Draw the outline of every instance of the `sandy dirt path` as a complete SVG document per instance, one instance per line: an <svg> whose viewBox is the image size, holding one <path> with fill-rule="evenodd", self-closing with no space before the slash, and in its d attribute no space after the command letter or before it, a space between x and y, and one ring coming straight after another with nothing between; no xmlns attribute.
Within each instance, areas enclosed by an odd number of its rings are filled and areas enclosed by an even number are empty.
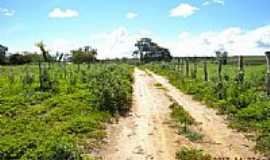
<svg viewBox="0 0 270 160"><path fill-rule="evenodd" d="M120 118L118 123L111 125L108 129L108 136L107 143L101 153L102 158L106 160L174 160L176 151L181 147L185 145L190 147L203 149L214 157L230 157L234 159L236 157L246 158L256 156L252 150L254 144L247 140L243 135L228 128L226 121L223 116L217 115L215 110L207 108L206 106L193 100L191 96L182 93L169 83L166 79L151 72L148 73L138 69L135 69L134 78L135 78L132 109L129 116L122 118ZM183 106L185 110L189 112L192 117L199 123L198 130L204 135L204 139L200 142L195 143L191 142L184 137L177 134L169 115L170 111L169 107L174 101ZM159 82L165 89L161 89L156 86Z"/></svg>
<svg viewBox="0 0 270 160"><path fill-rule="evenodd" d="M109 129L109 135L108 144L102 154L104 160L146 160L150 159L159 160L171 160L175 159L175 153L179 146L179 141L186 142L186 140L179 136L177 134L173 128L169 126L169 115L170 111L169 106L172 103L168 97L159 89L155 85L156 81L150 76L141 70L135 69L134 78L135 76L133 107L130 116L120 119L118 124L112 125Z"/></svg>
<svg viewBox="0 0 270 160"><path fill-rule="evenodd" d="M189 112L192 117L200 124L198 127L203 135L205 135L204 141L200 145L203 149L215 157L229 157L234 159L235 157L247 159L253 157L262 158L261 156L256 154L253 150L255 143L248 141L244 135L229 128L224 116L218 115L216 110L209 108L205 105L192 99L192 96L184 94L177 89L168 82L168 80L161 76L157 75L152 72L148 71L148 73L152 75L156 81L160 83L164 87L165 87L167 91L167 95L168 95L179 104L182 105L185 110Z"/></svg>

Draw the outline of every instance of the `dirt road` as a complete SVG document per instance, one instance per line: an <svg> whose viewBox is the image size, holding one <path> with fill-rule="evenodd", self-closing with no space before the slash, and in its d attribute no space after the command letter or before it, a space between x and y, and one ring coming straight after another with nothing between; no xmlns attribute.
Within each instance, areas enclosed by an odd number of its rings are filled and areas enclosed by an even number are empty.
<svg viewBox="0 0 270 160"><path fill-rule="evenodd" d="M191 97L180 92L176 88L169 84L167 80L162 77L152 73L150 74L135 68L134 79L135 77L134 90L134 94L132 111L128 117L121 118L117 124L114 124L108 128L108 137L107 144L101 154L104 160L145 160L149 159L160 160L171 160L175 159L175 153L181 146L185 145L203 149L215 157L222 157L226 156L231 157L251 157L255 155L251 150L254 144L249 142L243 135L235 132L227 127L226 122L223 117L216 115L216 112L199 103L194 101ZM169 115L170 111L169 107L172 103L172 99L183 106L191 115L195 120L201 124L199 130L205 135L204 142L196 143L191 142L181 135L177 135L176 128L172 126L171 120ZM161 89L157 87L157 83L161 84L166 89Z"/></svg>
<svg viewBox="0 0 270 160"><path fill-rule="evenodd" d="M167 94L179 104L182 105L185 110L188 111L191 116L200 124L199 128L201 132L205 137L203 142L200 145L203 149L215 157L227 157L234 158L236 157L245 159L253 157L261 157L255 154L252 148L254 148L255 144L247 140L244 135L229 128L224 116L218 115L216 110L209 108L201 103L194 101L190 95L187 95L181 92L169 83L166 79L150 72L154 79L158 82L164 86L167 90Z"/></svg>

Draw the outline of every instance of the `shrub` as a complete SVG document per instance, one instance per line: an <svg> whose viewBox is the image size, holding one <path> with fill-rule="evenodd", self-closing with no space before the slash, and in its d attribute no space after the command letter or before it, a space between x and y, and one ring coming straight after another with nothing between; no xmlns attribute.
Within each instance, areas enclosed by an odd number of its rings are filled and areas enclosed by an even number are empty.
<svg viewBox="0 0 270 160"><path fill-rule="evenodd" d="M116 73L120 73L118 71L113 69L114 68L107 68L106 70L96 74L94 78L91 82L90 86L96 98L94 103L98 106L99 109L103 111L108 111L112 114L118 113L123 114L128 111L131 103L132 96L132 92L131 81L129 80L131 75L124 77L121 75ZM127 68L125 73L129 73L128 68Z"/></svg>

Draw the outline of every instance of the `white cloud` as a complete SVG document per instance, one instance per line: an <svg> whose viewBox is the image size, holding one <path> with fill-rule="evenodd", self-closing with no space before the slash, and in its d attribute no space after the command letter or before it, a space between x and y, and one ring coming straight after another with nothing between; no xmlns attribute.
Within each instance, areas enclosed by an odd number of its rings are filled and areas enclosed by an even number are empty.
<svg viewBox="0 0 270 160"><path fill-rule="evenodd" d="M179 39L187 39L190 35L190 33L186 32L182 32L181 34L180 32Z"/></svg>
<svg viewBox="0 0 270 160"><path fill-rule="evenodd" d="M265 51L270 50L270 25L260 27L253 30L246 31L242 29L237 27L227 28L222 31L218 32L205 32L198 35L192 35L190 32L188 35L190 36L180 36L179 40L175 42L168 42L162 43L168 47L174 56L199 56L214 55L214 52L217 50L223 49L229 52L230 55L263 55ZM183 33L179 35L186 35L188 33Z"/></svg>
<svg viewBox="0 0 270 160"><path fill-rule="evenodd" d="M14 16L16 12L15 10L10 10L6 8L0 8L0 15L9 16Z"/></svg>
<svg viewBox="0 0 270 160"><path fill-rule="evenodd" d="M48 46L52 52L58 52L56 51L67 53L74 49L76 49L83 46L83 43L75 41L70 41L66 39L60 38L56 38L58 39L53 40L51 44L48 45L50 46Z"/></svg>
<svg viewBox="0 0 270 160"><path fill-rule="evenodd" d="M192 15L197 11L200 9L196 7L186 3L183 3L177 6L177 7L172 9L170 12L170 16L175 17L184 17L184 18L188 17Z"/></svg>
<svg viewBox="0 0 270 160"><path fill-rule="evenodd" d="M206 5L216 4L225 5L225 4L224 0L207 0L201 5L208 6Z"/></svg>
<svg viewBox="0 0 270 160"><path fill-rule="evenodd" d="M177 40L170 40L164 41L160 38L157 38L157 35L153 35L149 30L140 30L134 33L130 33L126 27L120 27L110 32L104 32L93 34L88 38L86 37L81 37L86 40L81 41L65 38L59 38L49 42L44 42L48 46L47 48L53 53L57 51L64 52L69 52L69 51L86 45L90 45L94 48L98 48L98 58L105 59L103 58L131 57L132 53L136 48L134 45L137 40L143 37L150 37L161 46L168 48L174 56L215 56L215 51L218 50L223 49L229 52L229 55L264 55L264 51L270 50L270 25L259 27L252 30L245 30L238 27L232 27L216 32L211 31L198 34L194 34L187 32L180 33Z"/></svg>
<svg viewBox="0 0 270 160"><path fill-rule="evenodd" d="M98 50L98 58L103 59L108 58L112 58L131 57L134 50L136 49L134 45L137 40L143 37L151 37L151 32L147 30L139 30L138 32L131 34L128 31L125 27L119 27L114 30L110 32L105 32L92 34L89 38L86 38L86 40L80 41L68 39L60 38L58 38L54 40L49 43L43 42L46 44L48 44L47 47L50 51L52 54L58 51L58 52L62 52L66 53L70 51L70 50L77 49L86 45L89 45ZM37 49L34 51L38 51Z"/></svg>
<svg viewBox="0 0 270 160"><path fill-rule="evenodd" d="M146 30L141 30L136 33L132 34L131 35L125 27L120 27L109 33L100 33L92 36L91 39L91 43L89 44L93 44L94 47L98 49L98 53L99 53L98 57L101 58L106 58L127 57L131 57L134 50L136 49L134 45L139 38L148 36L147 37L151 36L151 32L150 32Z"/></svg>
<svg viewBox="0 0 270 160"><path fill-rule="evenodd" d="M133 12L129 12L126 14L126 18L129 19L133 19L137 17L139 15L137 13Z"/></svg>
<svg viewBox="0 0 270 160"><path fill-rule="evenodd" d="M69 9L65 9L55 8L49 13L49 17L52 18L65 18L78 17L79 15L79 13L77 11Z"/></svg>

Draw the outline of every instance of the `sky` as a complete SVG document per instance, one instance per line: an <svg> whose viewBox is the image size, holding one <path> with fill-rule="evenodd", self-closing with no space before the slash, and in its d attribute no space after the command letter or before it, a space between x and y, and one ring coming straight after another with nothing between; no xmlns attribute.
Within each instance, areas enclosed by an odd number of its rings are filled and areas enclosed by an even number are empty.
<svg viewBox="0 0 270 160"><path fill-rule="evenodd" d="M265 51L270 50L270 13L269 8L270 4L270 0L146 0L48 0L44 1L40 0L0 0L0 44L8 47L10 52L31 51L38 51L34 44L39 41L43 41L52 54L57 51L67 53L71 50L87 45L91 46L98 49L98 58L130 57L135 49L134 45L137 40L143 37L148 37L161 46L169 49L174 56L197 56L214 55L215 50L224 50L228 51L230 55L263 55Z"/></svg>

